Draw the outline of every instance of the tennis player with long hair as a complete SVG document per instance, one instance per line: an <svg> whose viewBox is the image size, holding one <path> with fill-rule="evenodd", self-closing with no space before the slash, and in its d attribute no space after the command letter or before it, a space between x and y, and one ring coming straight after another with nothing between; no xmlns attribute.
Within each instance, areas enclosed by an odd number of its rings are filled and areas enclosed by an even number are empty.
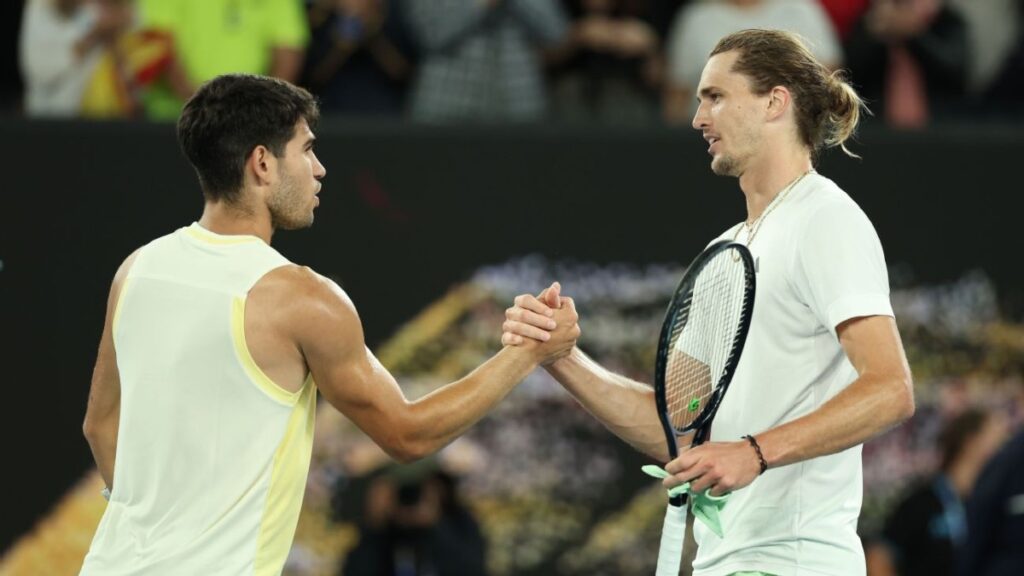
<svg viewBox="0 0 1024 576"><path fill-rule="evenodd" d="M697 576L747 574L848 576L866 573L864 555L856 530L862 496L861 443L910 417L914 411L911 376L890 305L887 271L879 238L866 215L837 184L813 170L815 157L822 148L844 145L854 132L864 105L848 83L816 61L798 37L782 31L746 30L724 37L712 51L701 78L693 127L703 133L715 174L737 178L746 199L747 218L718 237L746 244L755 259L757 290L752 320L741 360L712 425L710 441L692 449L680 438L680 456L667 464L667 488L690 482L695 493L710 488L712 495L733 493L721 512L721 538L698 522L693 530L699 546L693 567ZM546 367L553 376L614 433L655 458L668 459L651 388L607 371L578 350ZM557 283L536 298L523 294L507 312L503 342L513 345L544 337L544 319L561 305Z"/></svg>
<svg viewBox="0 0 1024 576"><path fill-rule="evenodd" d="M127 258L114 277L83 429L110 494L108 503L81 572L90 575L280 575L293 539L309 466L317 391L397 460L408 461L437 451L476 422L538 365L569 353L578 333L571 305L552 313L553 339L523 349L506 347L467 376L410 403L395 381L364 344L362 325L352 302L336 284L305 267L292 264L269 245L274 230L310 227L325 171L313 150L317 104L308 92L282 81L258 76L228 75L209 81L188 101L177 125L180 145L197 173L206 200L201 220L145 245Z"/></svg>

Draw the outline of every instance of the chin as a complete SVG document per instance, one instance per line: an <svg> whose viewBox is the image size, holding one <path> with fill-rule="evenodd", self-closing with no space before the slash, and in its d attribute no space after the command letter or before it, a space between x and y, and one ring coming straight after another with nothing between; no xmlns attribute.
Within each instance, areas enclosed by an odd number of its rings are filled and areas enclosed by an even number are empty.
<svg viewBox="0 0 1024 576"><path fill-rule="evenodd" d="M713 173L720 176L738 176L740 172L736 163L733 159L727 156L717 156L712 160L711 167Z"/></svg>
<svg viewBox="0 0 1024 576"><path fill-rule="evenodd" d="M314 216L311 212L306 218L302 219L298 218L286 219L278 219L275 223L275 228L281 230L296 230L308 228L312 226L314 220Z"/></svg>

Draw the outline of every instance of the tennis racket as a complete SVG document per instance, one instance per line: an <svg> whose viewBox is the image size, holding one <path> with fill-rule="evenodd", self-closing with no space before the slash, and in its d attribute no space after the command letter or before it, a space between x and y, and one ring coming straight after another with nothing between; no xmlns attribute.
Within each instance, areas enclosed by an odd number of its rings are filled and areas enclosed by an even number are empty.
<svg viewBox="0 0 1024 576"><path fill-rule="evenodd" d="M672 460L678 456L677 437L693 431L692 447L703 443L709 435L711 422L737 367L748 332L753 310L755 290L755 272L751 254L745 246L728 240L714 243L697 256L686 271L670 301L661 332L656 359L655 394L658 411ZM681 565L687 510L685 494L670 499L666 514L659 553L656 576L677 576Z"/></svg>

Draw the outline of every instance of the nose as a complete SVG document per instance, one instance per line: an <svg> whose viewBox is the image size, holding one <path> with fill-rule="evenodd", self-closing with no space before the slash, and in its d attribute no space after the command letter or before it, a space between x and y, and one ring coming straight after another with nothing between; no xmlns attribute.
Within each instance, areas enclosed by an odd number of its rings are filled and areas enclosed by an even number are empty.
<svg viewBox="0 0 1024 576"><path fill-rule="evenodd" d="M326 169L316 156L314 154L315 163L313 175L317 180L324 178L326 175Z"/></svg>
<svg viewBox="0 0 1024 576"><path fill-rule="evenodd" d="M709 125L704 104L702 103L697 106L691 125L695 130L702 130Z"/></svg>

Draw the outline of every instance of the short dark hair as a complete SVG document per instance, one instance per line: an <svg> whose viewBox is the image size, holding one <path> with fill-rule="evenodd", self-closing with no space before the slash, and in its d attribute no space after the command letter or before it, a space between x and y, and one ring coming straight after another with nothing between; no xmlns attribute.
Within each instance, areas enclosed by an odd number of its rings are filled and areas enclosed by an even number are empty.
<svg viewBox="0 0 1024 576"><path fill-rule="evenodd" d="M294 136L296 123L303 118L312 128L320 117L316 99L306 90L279 79L248 74L229 74L216 77L203 84L187 102L177 124L178 141L183 152L196 171L204 194L209 200L235 202L242 188L245 161L254 148L263 144L277 157L283 156L287 142Z"/></svg>

